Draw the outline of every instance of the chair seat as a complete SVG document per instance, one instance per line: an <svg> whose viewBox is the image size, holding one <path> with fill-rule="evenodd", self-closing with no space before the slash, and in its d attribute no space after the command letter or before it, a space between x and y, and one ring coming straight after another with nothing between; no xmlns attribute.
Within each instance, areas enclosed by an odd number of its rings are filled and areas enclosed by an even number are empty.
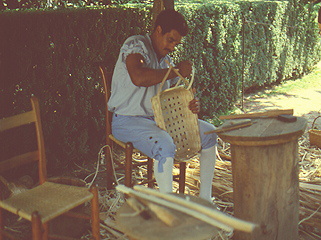
<svg viewBox="0 0 321 240"><path fill-rule="evenodd" d="M66 185L48 182L45 183L27 191L16 195L0 202L1 207L30 221L31 221L32 212L37 211L41 217L42 224L56 217L93 198L93 194L89 190L88 188Z"/></svg>
<svg viewBox="0 0 321 240"><path fill-rule="evenodd" d="M123 148L126 148L126 143L121 141L117 139L111 134L110 133L109 137L111 140L119 145ZM134 148L133 149L133 153L137 153L140 152L140 151Z"/></svg>
<svg viewBox="0 0 321 240"><path fill-rule="evenodd" d="M126 148L126 143L121 141L117 139L111 134L107 136L112 140L112 141L116 143L123 148ZM135 148L133 148L133 153L139 153L147 157L147 156L142 153L142 152ZM134 161L141 162L146 162L146 159L141 160L133 159Z"/></svg>
<svg viewBox="0 0 321 240"><path fill-rule="evenodd" d="M126 143L123 142L117 139L116 139L111 133L108 137L113 141L119 145L123 148L126 148ZM174 161L179 163L180 162L186 162L190 161L193 156L194 158L194 155L188 158L184 158L178 159L180 158L175 158ZM133 148L133 153L141 153L140 151L135 148ZM145 158L144 161L146 161Z"/></svg>

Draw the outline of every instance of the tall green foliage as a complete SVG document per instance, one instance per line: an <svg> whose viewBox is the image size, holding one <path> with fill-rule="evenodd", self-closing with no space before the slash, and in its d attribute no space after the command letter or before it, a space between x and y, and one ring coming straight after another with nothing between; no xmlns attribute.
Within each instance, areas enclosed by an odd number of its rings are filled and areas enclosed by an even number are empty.
<svg viewBox="0 0 321 240"><path fill-rule="evenodd" d="M317 27L314 21L315 15L310 6L299 4L294 4L287 1L244 1L240 2L232 2L197 4L191 5L187 9L184 4L178 8L187 18L192 31L185 40L184 45L175 56L179 59L179 56L193 60L197 71L195 85L198 90L198 94L202 101L203 115L211 116L222 114L232 107L236 100L240 99L242 90L291 78L296 77L310 70L315 63L320 60L320 53L321 47L318 40Z"/></svg>
<svg viewBox="0 0 321 240"><path fill-rule="evenodd" d="M0 77L1 81L0 94L0 117L14 114L30 108L29 97L33 94L39 98L42 113L45 141L50 159L49 164L53 163L58 169L57 163L66 166L74 161L79 162L98 152L100 147L104 144L104 99L99 82L99 73L95 61L106 61L109 68L112 69L123 41L130 35L143 33L147 25L145 21L147 12L143 9L131 9L111 8L113 9L93 10L80 9L76 10L46 11L23 13L7 13L0 15L0 26L2 30L0 46L1 62Z"/></svg>

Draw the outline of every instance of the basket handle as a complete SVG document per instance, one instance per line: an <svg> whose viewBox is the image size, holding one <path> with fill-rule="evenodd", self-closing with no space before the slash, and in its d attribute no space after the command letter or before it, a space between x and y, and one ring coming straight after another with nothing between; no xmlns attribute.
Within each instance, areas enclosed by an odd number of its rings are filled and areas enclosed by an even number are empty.
<svg viewBox="0 0 321 240"><path fill-rule="evenodd" d="M188 87L185 89L189 90L191 87L194 81L194 77L195 71L194 67L192 67L192 76L190 82L187 81L189 80L187 80L182 76L181 75L177 69L173 68L174 72L179 76L180 76L180 78L176 84L175 87L178 86L182 78L187 84L188 82Z"/></svg>
<svg viewBox="0 0 321 240"><path fill-rule="evenodd" d="M319 117L321 117L321 116L320 116L319 116L315 118L312 124L311 130L312 129L314 129L314 125L316 121Z"/></svg>
<svg viewBox="0 0 321 240"><path fill-rule="evenodd" d="M182 80L189 85L188 86L186 89L189 90L191 87L194 81L194 77L195 73L194 66L192 69L192 77L190 82L181 75L178 70L173 67L166 59L165 61L169 66L169 68L162 81L157 93L157 95L159 95L167 78L168 77L171 70L172 70L180 77L178 81L175 86L176 88L179 85Z"/></svg>
<svg viewBox="0 0 321 240"><path fill-rule="evenodd" d="M172 66L170 62L167 61L169 60L165 60L165 61L168 65L172 67L172 69L180 78L176 84L175 87L179 85L182 79L186 84L188 84L187 90L189 90L191 87L194 81L194 77L195 71L194 67L192 67L192 77L190 82L180 74L178 70Z"/></svg>
<svg viewBox="0 0 321 240"><path fill-rule="evenodd" d="M172 65L169 64L170 67L169 68L162 81L160 85L158 90L157 95L160 95L161 91L166 80L170 73L173 68Z"/></svg>

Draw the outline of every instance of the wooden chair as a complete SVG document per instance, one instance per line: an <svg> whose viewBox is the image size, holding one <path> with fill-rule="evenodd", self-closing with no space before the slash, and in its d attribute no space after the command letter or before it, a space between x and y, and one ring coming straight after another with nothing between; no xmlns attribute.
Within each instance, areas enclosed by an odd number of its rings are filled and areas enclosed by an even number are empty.
<svg viewBox="0 0 321 240"><path fill-rule="evenodd" d="M27 191L17 194L5 199L0 199L0 240L14 237L9 233L4 231L4 221L3 216L4 210L8 211L25 219L31 221L32 231L32 240L46 240L50 238L61 239L68 239L55 235L49 235L49 221L63 214L67 215L91 220L92 231L93 239L97 240L100 239L98 191L95 187L90 189L86 188L60 184L46 181L47 176L45 151L38 99L32 96L31 100L32 110L24 113L6 118L0 120L0 132L2 132L25 125L34 124L36 133L37 143L37 150L32 152L28 152L0 162L0 172L5 172L14 168L20 167L26 164L37 162L39 177L39 185ZM89 201L91 201L91 216L75 213L69 211ZM24 139L27 141L30 139Z"/></svg>
<svg viewBox="0 0 321 240"><path fill-rule="evenodd" d="M132 156L133 152L138 150L134 149L131 142L124 143L116 139L112 134L111 128L112 114L108 109L107 103L110 97L111 89L112 73L108 71L105 63L101 62L98 65L101 75L104 88L105 97L106 117L106 144L112 147L113 143L114 143L122 147L125 151L125 181L124 185L128 187L132 187L132 174L133 160ZM108 150L106 157L107 179L107 188L112 188L113 184L115 183L115 179L113 177L112 165L111 156ZM180 162L180 171L179 176L174 176L175 179L178 178L179 186L179 192L183 194L185 189L186 167L186 162ZM147 178L148 186L152 187L154 182L152 173L153 169L153 159L147 157L147 161L142 163L137 163L134 165L138 165L147 164Z"/></svg>

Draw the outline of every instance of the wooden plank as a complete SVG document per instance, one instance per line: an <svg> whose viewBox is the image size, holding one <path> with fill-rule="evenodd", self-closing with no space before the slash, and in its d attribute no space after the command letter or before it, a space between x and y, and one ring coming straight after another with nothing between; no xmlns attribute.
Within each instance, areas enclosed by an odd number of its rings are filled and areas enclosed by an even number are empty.
<svg viewBox="0 0 321 240"><path fill-rule="evenodd" d="M4 172L8 170L16 167L22 165L35 161L39 160L38 151L33 151L35 152L30 152L16 156L6 160L0 162L0 172Z"/></svg>
<svg viewBox="0 0 321 240"><path fill-rule="evenodd" d="M226 126L227 127L218 128L214 130L206 132L204 132L204 134L217 133L229 131L242 128L249 126L250 126L254 123L250 122L247 122L243 123L234 125Z"/></svg>
<svg viewBox="0 0 321 240"><path fill-rule="evenodd" d="M36 121L35 113L32 111L27 112L23 113L13 116L3 119L0 120L0 132L3 131L7 130L23 125L31 123Z"/></svg>
<svg viewBox="0 0 321 240"><path fill-rule="evenodd" d="M138 192L120 185L117 185L117 190L121 191L139 198L143 198L150 201L157 203L176 210L181 211L187 214L191 214L192 216L201 220L207 223L222 229L229 230L233 228L243 231L252 232L256 226L255 224L235 218L219 211L218 210L203 206L172 195L160 193L158 191L139 186L135 186L134 189L140 192Z"/></svg>
<svg viewBox="0 0 321 240"><path fill-rule="evenodd" d="M122 185L117 185L116 189L125 193L131 196L137 197L137 198L153 202L161 205L184 213L194 217L206 223L219 228L223 229L227 231L231 231L232 229L233 228L223 223L212 217L210 217L195 210L191 208L191 206L187 207L183 206L180 204L175 203L159 198L155 196L149 195L145 193L136 191L130 188L128 188ZM196 204L191 202L190 201L190 205ZM218 214L222 214L224 213L220 213L217 210ZM208 206L206 210L209 210ZM214 211L216 210L211 210Z"/></svg>
<svg viewBox="0 0 321 240"><path fill-rule="evenodd" d="M282 114L293 115L294 112L293 109L284 109L282 110L271 110L264 112L253 113L243 114L229 115L223 116L221 116L218 118L222 120L227 119L234 119L249 118L266 117L275 117Z"/></svg>
<svg viewBox="0 0 321 240"><path fill-rule="evenodd" d="M181 239L187 240L206 239L213 239L213 237L218 237L218 229L195 218L182 212L177 211L174 209L169 209L170 211L174 211L179 218L180 222L177 226L170 227L165 224L156 217L152 211L151 213L152 217L148 220L144 219L141 215L135 213L133 209L129 207L127 203L125 203L117 210L116 219L116 225L119 230L123 232L127 235L129 239L134 240L167 240L172 239L176 240ZM191 201L200 200L194 196L191 196ZM206 203L210 204L209 202Z"/></svg>
<svg viewBox="0 0 321 240"><path fill-rule="evenodd" d="M246 145L261 145L278 144L282 142L286 142L303 134L306 127L307 121L305 118L298 117L296 122L284 122L280 121L275 118L260 118L255 120L256 122L246 128L242 128L221 133L219 133L219 137L224 141L239 145L239 144Z"/></svg>

